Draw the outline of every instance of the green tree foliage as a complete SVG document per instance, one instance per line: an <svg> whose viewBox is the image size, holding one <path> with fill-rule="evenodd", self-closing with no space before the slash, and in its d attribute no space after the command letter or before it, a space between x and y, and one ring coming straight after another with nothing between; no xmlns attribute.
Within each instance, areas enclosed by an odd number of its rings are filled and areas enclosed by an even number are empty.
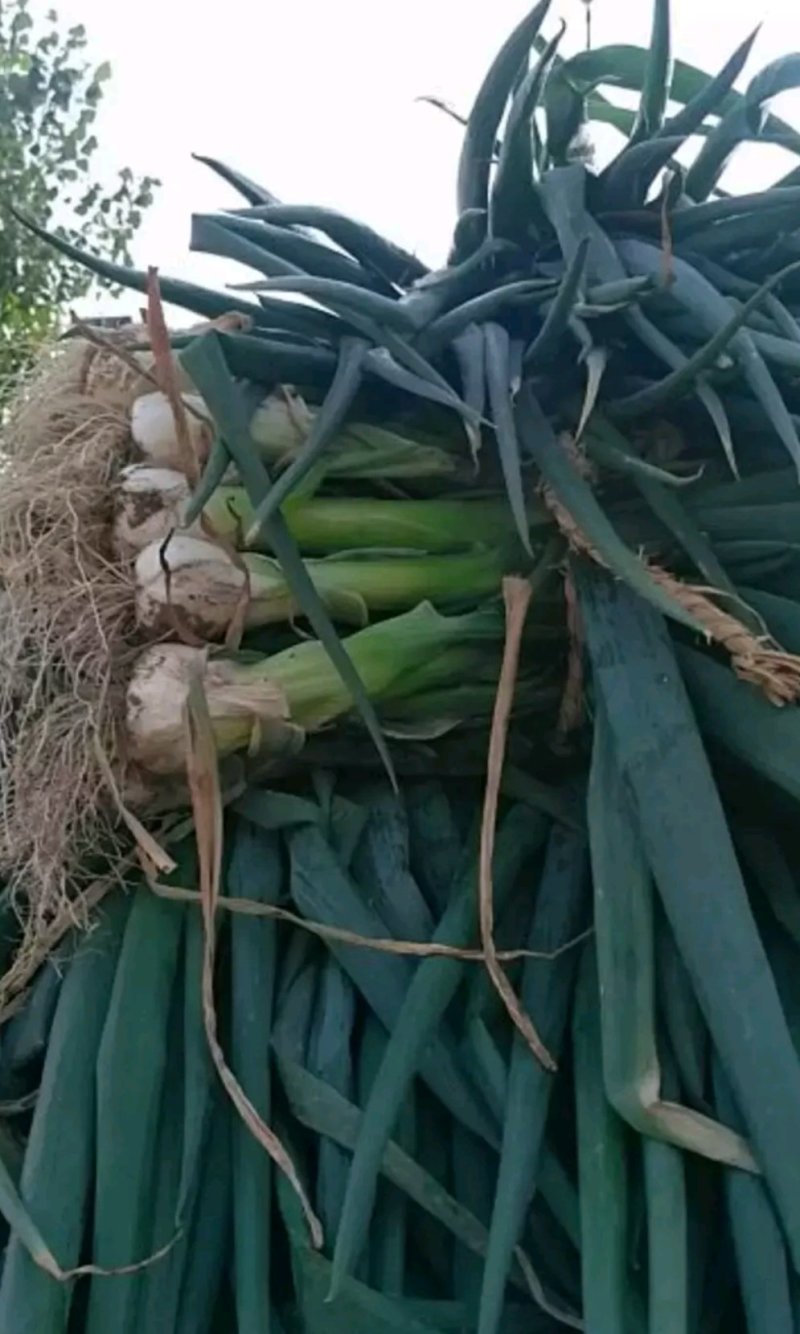
<svg viewBox="0 0 800 1334"><path fill-rule="evenodd" d="M93 67L86 58L86 32L82 25L63 30L54 11L34 23L28 0L4 0L0 7L0 384L22 367L40 341L54 331L65 308L86 294L94 279L83 270L71 265L27 231L9 211L12 205L83 246L97 249L110 258L127 262L129 245L159 182L148 176L139 178L125 166L110 183L97 179L92 165L99 144L92 130L110 71L108 63Z"/></svg>

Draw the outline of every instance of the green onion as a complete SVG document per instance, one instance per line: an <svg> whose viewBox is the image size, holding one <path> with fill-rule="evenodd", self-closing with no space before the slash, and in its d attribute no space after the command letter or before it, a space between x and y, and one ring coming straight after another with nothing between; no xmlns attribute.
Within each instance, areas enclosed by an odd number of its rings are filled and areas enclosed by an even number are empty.
<svg viewBox="0 0 800 1334"><path fill-rule="evenodd" d="M140 626L170 629L176 610L195 634L211 639L223 637L242 604L248 630L291 619L301 613L278 561L261 554L246 554L237 560L212 541L179 533L165 545L156 541L142 551L136 561L137 613ZM389 613L407 610L426 600L437 606L473 604L499 591L504 565L494 552L480 551L458 555L364 555L351 558L337 556L306 562L306 568L323 603L335 620L359 627L367 624L371 613Z"/></svg>
<svg viewBox="0 0 800 1334"><path fill-rule="evenodd" d="M459 470L458 456L438 444L421 441L375 424L357 424L343 429L324 463L326 474L334 477L369 478L417 478L454 476ZM275 394L265 398L250 419L250 435L261 457L268 463L284 466L299 452L314 420L314 413L299 399ZM160 391L140 396L134 403L131 422L132 439L142 459L159 468L181 469L182 461L173 415L167 396ZM191 442L202 460L207 454L211 436L210 415L202 398L196 395L185 395Z"/></svg>
<svg viewBox="0 0 800 1334"><path fill-rule="evenodd" d="M324 496L289 497L281 508L291 534L303 552L327 554L366 549L446 553L481 546L509 546L508 508L502 499L473 498L466 494L462 500L439 497L429 500L383 499L375 497ZM152 542L163 541L174 528L183 528L192 495L185 475L174 469L132 464L123 472L116 496L115 539L117 548L126 555L139 552ZM231 481L217 486L202 512L216 535L245 550L245 534L253 523L254 511L243 487ZM550 521L544 508L529 500L526 513L531 528L549 528ZM252 545L253 550L268 550L264 533ZM203 529L195 520L188 531L201 536Z"/></svg>
<svg viewBox="0 0 800 1334"><path fill-rule="evenodd" d="M127 723L132 758L145 769L161 774L181 772L185 766L183 709L191 672L201 672L219 755L250 749L293 751L302 739L297 729L315 730L351 711L352 700L321 643L311 640L254 662L223 655L206 660L205 651L181 644L157 645L145 651L139 659L127 691ZM417 688L437 689L457 682L477 666L503 625L494 609L446 618L424 603L404 615L369 627L344 640L346 650L374 700L389 701L403 696L409 671L417 671Z"/></svg>

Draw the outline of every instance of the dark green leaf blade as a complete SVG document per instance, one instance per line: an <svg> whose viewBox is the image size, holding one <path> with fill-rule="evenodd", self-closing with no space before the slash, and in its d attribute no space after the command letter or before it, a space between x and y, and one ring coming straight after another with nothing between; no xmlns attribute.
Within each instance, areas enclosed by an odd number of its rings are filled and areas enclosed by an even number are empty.
<svg viewBox="0 0 800 1334"><path fill-rule="evenodd" d="M547 362L556 352L564 335L567 331L583 282L589 250L589 237L583 237L566 268L557 293L550 304L540 330L526 349L523 358L523 371L531 372Z"/></svg>
<svg viewBox="0 0 800 1334"><path fill-rule="evenodd" d="M490 163L501 118L523 60L529 51L550 7L551 0L540 0L509 36L495 58L479 90L467 122L458 168L457 209L459 215L470 209L487 207Z"/></svg>
<svg viewBox="0 0 800 1334"><path fill-rule="evenodd" d="M641 96L631 137L631 142L637 144L658 134L662 126L672 83L673 66L671 44L670 0L654 0L650 39Z"/></svg>
<svg viewBox="0 0 800 1334"><path fill-rule="evenodd" d="M332 209L311 205L269 205L252 210L249 216L258 217L282 226L302 225L321 231L363 265L392 284L406 286L428 273L427 267L418 258L383 237L364 224Z"/></svg>
<svg viewBox="0 0 800 1334"><path fill-rule="evenodd" d="M627 1313L628 1183L623 1124L606 1099L603 1080L599 1011L600 996L593 942L586 946L581 960L572 1022L579 1181L583 1315L586 1330L614 1334L625 1334L628 1328Z"/></svg>
<svg viewBox="0 0 800 1334"><path fill-rule="evenodd" d="M252 205L275 205L279 203L275 195L238 171L218 159L199 154L192 154L193 159L208 167L236 190Z"/></svg>
<svg viewBox="0 0 800 1334"><path fill-rule="evenodd" d="M634 797L644 849L676 939L780 1215L793 1258L800 1259L800 1159L787 1156L787 1140L800 1116L800 1067L749 903L719 798L663 621L645 604L605 575L586 568L579 571L579 593L596 685L605 702L621 769ZM746 1008L750 1023L744 1028L740 1021L741 1006ZM736 988L737 1007L730 1007L731 988ZM765 1087L772 1091L768 1101L761 1096Z"/></svg>
<svg viewBox="0 0 800 1334"><path fill-rule="evenodd" d="M512 1046L502 1148L480 1302L477 1334L495 1334L500 1326L506 1283L515 1245L519 1242L525 1216L537 1186L540 1155L554 1078L533 1058L521 1035L515 1034ZM559 1060L577 964L575 949L549 960L545 957L573 941L584 925L588 882L587 850L584 836L555 825L550 836L527 947L543 956L525 961L521 998L524 1011L532 1017L549 1051Z"/></svg>
<svg viewBox="0 0 800 1334"><path fill-rule="evenodd" d="M704 85L698 88L681 109L664 123L660 132L664 135L687 135L695 133L708 115L716 114L733 88L735 82L745 65L759 31L758 26L736 49L726 63L713 78L708 78Z"/></svg>
<svg viewBox="0 0 800 1334"><path fill-rule="evenodd" d="M80 265L111 283L145 294L148 289L148 273L100 258L73 245L58 235L49 232L21 213L12 210L17 220L40 238L62 253L66 258ZM213 320L226 313L237 312L250 316L256 324L261 322L259 308L252 303L180 280L160 277L161 296L165 301Z"/></svg>
<svg viewBox="0 0 800 1334"><path fill-rule="evenodd" d="M382 1156L410 1082L431 1035L439 1023L461 980L464 964L457 959L430 957L420 962L395 1023L365 1111L353 1161L333 1258L332 1295L352 1269L363 1246L374 1200L376 1182ZM547 826L545 819L533 820L531 811L517 806L509 812L499 830L495 858L495 896L498 912L509 895L524 862L543 841ZM470 860L433 938L447 944L462 944L471 936L476 921L475 864Z"/></svg>
<svg viewBox="0 0 800 1334"><path fill-rule="evenodd" d="M533 193L534 171L532 131L533 118L539 105L556 52L564 33L566 24L562 21L559 31L548 43L535 64L525 76L513 99L504 129L501 149L489 196L489 232L491 236L523 237L533 209Z"/></svg>
<svg viewBox="0 0 800 1334"><path fill-rule="evenodd" d="M518 535L525 550L532 556L518 438L514 420L511 380L510 343L508 335L502 326L492 323L484 325L486 356L486 375L488 392L499 456L509 503Z"/></svg>

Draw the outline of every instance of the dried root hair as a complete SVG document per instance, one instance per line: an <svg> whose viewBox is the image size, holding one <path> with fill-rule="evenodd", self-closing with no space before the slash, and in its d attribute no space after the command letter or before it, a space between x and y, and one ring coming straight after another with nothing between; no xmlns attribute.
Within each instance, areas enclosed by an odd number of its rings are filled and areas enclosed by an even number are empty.
<svg viewBox="0 0 800 1334"><path fill-rule="evenodd" d="M0 443L0 874L13 894L25 927L25 947L31 948L66 911L82 920L82 891L106 859L121 855L122 847L104 776L122 761L118 727L125 679L137 647L130 577L114 557L109 540L116 473L129 460L129 413L134 398L151 387L135 365L83 339L72 339L47 349L21 385L8 411Z"/></svg>

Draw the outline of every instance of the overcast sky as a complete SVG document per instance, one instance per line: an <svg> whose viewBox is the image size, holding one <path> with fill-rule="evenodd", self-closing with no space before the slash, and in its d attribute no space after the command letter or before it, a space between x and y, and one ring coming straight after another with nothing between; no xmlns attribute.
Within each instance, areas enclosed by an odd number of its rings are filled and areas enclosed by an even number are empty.
<svg viewBox="0 0 800 1334"><path fill-rule="evenodd" d="M104 170L124 165L159 176L165 183L134 244L137 264L157 263L161 271L212 283L249 277L248 271L187 253L189 212L228 206L235 196L190 156L194 151L224 158L289 202L313 202L339 208L365 220L433 263L443 260L452 223L458 126L415 98L429 93L467 110L482 74L500 44L528 7L526 0L474 0L470 16L464 0L403 0L402 5L378 0L293 0L222 0L204 7L195 0L138 0L131 6L116 0L32 0L31 10L43 13L54 4L65 23L84 23L94 58L111 60L113 71L98 125ZM800 48L800 8L796 0L769 0L734 8L729 0L673 0L674 53L714 71L760 18L764 21L749 72L780 55ZM594 44L647 41L650 6L642 0L593 0ZM783 168L777 150L757 146L741 153L732 184L739 189L763 186ZM562 15L569 26L564 52L584 45L583 0L554 0L548 33ZM800 125L800 94L788 94L773 107Z"/></svg>

